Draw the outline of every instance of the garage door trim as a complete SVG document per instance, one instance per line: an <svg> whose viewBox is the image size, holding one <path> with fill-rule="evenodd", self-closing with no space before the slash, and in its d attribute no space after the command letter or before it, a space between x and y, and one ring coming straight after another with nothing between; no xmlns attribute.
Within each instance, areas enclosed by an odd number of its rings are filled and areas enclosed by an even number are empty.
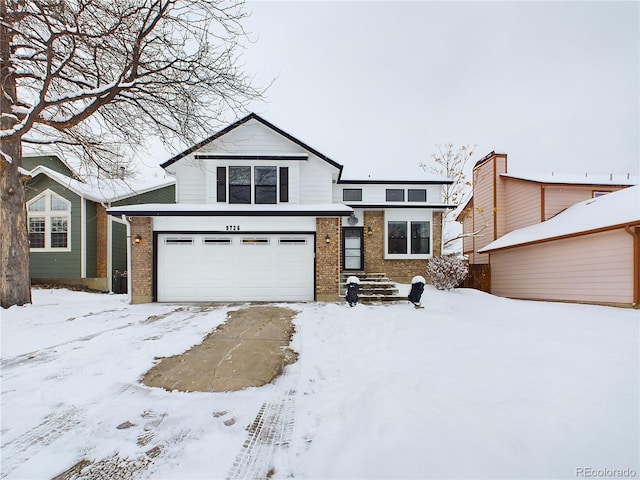
<svg viewBox="0 0 640 480"><path fill-rule="evenodd" d="M232 236L248 236L271 235L281 235L289 237L300 235L311 235L314 245L316 245L316 231L310 231L247 231L193 230L159 230L153 232L153 238L152 242L153 246L152 283L152 302L158 302L158 252L159 254L158 244L160 235L173 235L177 236L200 235L209 235L213 237L217 235ZM316 300L316 259L315 249L314 247L313 266L313 299Z"/></svg>

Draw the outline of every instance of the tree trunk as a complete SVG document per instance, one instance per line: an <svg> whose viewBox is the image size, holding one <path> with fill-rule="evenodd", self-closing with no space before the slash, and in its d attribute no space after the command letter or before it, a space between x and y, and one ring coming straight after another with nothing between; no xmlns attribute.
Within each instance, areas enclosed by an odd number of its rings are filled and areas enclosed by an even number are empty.
<svg viewBox="0 0 640 480"><path fill-rule="evenodd" d="M2 155L13 159L13 164L0 160L0 288L0 304L4 309L14 305L22 305L26 303L31 303L31 294L29 270L29 245L25 199L24 177L17 166L21 163L21 140L2 141Z"/></svg>
<svg viewBox="0 0 640 480"><path fill-rule="evenodd" d="M3 137L0 143L0 306L6 308L31 302L31 294L29 268L29 245L25 199L25 182L27 177L21 173L22 155L21 136ZM17 122L17 117L13 113L12 107L16 104L16 81L10 55L11 33L4 20L7 16L6 0L0 0L0 12L4 21L0 24L0 74L2 95L0 95L0 120L2 129L10 130Z"/></svg>

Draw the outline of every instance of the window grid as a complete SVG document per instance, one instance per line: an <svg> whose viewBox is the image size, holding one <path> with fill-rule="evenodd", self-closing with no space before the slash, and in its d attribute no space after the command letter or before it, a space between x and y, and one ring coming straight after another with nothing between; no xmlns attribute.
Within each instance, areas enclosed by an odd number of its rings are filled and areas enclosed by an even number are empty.
<svg viewBox="0 0 640 480"><path fill-rule="evenodd" d="M57 195L49 190L27 203L28 217L28 229L30 249L41 250L71 250L69 235L70 216L71 204L65 199Z"/></svg>

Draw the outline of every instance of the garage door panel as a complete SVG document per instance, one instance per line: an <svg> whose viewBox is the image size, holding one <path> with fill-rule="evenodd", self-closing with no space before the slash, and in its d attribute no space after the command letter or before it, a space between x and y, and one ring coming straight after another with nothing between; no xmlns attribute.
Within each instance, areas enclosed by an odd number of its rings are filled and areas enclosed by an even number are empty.
<svg viewBox="0 0 640 480"><path fill-rule="evenodd" d="M186 235L159 234L157 260L157 301L313 301L314 271L314 248L313 235L290 235L262 234L253 236L200 234Z"/></svg>

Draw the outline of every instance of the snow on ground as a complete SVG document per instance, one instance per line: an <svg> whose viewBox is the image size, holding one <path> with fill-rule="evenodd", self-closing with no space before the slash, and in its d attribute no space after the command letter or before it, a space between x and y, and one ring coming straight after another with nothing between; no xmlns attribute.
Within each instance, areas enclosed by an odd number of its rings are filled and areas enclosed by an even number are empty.
<svg viewBox="0 0 640 480"><path fill-rule="evenodd" d="M636 310L503 299L465 288L445 293L428 287L423 297L424 310L416 310L404 303L378 306L311 303L283 305L299 311L292 345L301 355L273 385L225 393L181 393L146 387L139 380L158 358L184 352L226 319L227 312L243 306L153 304L129 306L126 296L52 290L34 290L34 304L0 311L2 356L1 479L51 478L66 471L62 478L109 478L344 478L568 478L640 475L639 314Z"/></svg>

